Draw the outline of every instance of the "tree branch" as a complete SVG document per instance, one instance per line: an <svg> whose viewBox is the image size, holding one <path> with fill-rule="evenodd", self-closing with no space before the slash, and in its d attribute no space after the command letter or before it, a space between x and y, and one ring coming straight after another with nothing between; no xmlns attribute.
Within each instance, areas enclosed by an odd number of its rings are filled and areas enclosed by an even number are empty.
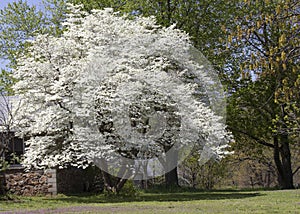
<svg viewBox="0 0 300 214"><path fill-rule="evenodd" d="M258 143L265 146L272 148L274 148L274 145L263 140L251 134L241 130L233 128L229 128L233 131L235 131L245 135L256 141Z"/></svg>
<svg viewBox="0 0 300 214"><path fill-rule="evenodd" d="M263 55L266 57L267 57L269 56L256 45L252 42L251 43L250 39L246 39L246 40L250 45L251 46L257 50Z"/></svg>
<svg viewBox="0 0 300 214"><path fill-rule="evenodd" d="M296 168L296 170L291 174L295 175L300 169L300 166Z"/></svg>

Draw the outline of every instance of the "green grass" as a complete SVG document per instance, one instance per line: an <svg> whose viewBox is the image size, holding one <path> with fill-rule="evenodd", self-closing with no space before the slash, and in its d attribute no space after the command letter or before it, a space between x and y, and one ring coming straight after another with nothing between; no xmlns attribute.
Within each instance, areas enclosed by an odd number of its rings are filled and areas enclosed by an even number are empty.
<svg viewBox="0 0 300 214"><path fill-rule="evenodd" d="M8 211L17 212L31 213L35 210L37 211L33 213L123 213L171 213L175 214L180 213L253 213L300 213L300 190L285 190L263 191L259 190L255 191L249 191L221 190L219 191L211 191L207 192L201 191L186 192L158 193L154 192L142 193L135 197L112 197L108 198L103 195L89 195L72 196L60 195L52 197L19 197L12 201L0 201L0 212L7 213Z"/></svg>

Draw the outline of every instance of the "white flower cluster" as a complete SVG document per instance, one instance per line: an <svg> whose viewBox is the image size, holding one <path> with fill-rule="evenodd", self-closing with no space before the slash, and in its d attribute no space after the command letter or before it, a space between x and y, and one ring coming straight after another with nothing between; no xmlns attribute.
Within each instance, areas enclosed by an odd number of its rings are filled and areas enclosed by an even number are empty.
<svg viewBox="0 0 300 214"><path fill-rule="evenodd" d="M72 6L72 11L65 23L68 30L59 38L43 35L38 36L30 48L30 56L24 56L14 74L19 81L14 88L21 100L22 105L17 115L21 122L19 133L27 137L27 144L25 164L35 168L72 165L85 167L92 161L107 160L114 169L116 165L124 163L135 166L147 160L153 165L167 161L168 153L174 154L175 164L184 158L195 145L200 145L201 163L211 158L221 158L231 138L222 121L222 117L213 112L224 102L218 80L212 77L210 68L196 59L194 50L186 34L172 27L164 28L156 25L154 19L137 17L132 19L114 12L110 9L92 11L92 15L83 13L78 6Z"/></svg>

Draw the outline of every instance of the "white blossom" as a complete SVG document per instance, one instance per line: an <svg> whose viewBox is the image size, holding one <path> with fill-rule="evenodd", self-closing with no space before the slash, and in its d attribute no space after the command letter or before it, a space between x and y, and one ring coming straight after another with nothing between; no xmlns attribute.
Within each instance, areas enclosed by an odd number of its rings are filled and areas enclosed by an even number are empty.
<svg viewBox="0 0 300 214"><path fill-rule="evenodd" d="M172 26L167 28L158 26L153 17L147 18L137 17L132 19L113 12L112 9L96 10L89 14L82 12L78 6L74 6L64 25L68 28L60 38L40 34L32 43L29 55L23 57L20 64L14 72L15 77L19 80L14 88L21 100L21 109L17 116L21 122L19 134L28 137L24 164L38 168L72 165L85 168L90 162L104 158L111 164L126 164L133 168L146 160L151 161L151 165L162 164L170 151L177 153L175 164L181 161L197 143L202 148L201 161L205 163L210 157L221 158L231 138L222 120L222 115L217 116L220 106L224 106L221 88L217 80L212 77L212 71L203 58L191 45L188 35Z"/></svg>

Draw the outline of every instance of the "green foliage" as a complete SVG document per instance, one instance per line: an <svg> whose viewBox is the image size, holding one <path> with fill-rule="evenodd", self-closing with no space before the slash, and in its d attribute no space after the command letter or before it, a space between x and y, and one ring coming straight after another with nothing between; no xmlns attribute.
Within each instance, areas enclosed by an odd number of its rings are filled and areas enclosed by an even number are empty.
<svg viewBox="0 0 300 214"><path fill-rule="evenodd" d="M39 9L35 6L30 6L25 0L19 0L8 4L4 9L0 10L0 58L8 63L4 69L2 69L0 77L0 84L1 89L9 93L12 93L11 86L15 81L10 75L12 68L13 70L18 63L19 57L27 53L27 49L31 43L27 42L31 40L38 34L42 34L47 33L53 35L58 36L62 33L63 29L60 22L64 19L66 9L64 0L44 0L44 9Z"/></svg>
<svg viewBox="0 0 300 214"><path fill-rule="evenodd" d="M4 158L0 158L0 172L2 172L6 170L9 166L9 164Z"/></svg>
<svg viewBox="0 0 300 214"><path fill-rule="evenodd" d="M224 29L228 34L227 47L231 49L241 65L239 70L240 76L236 82L247 83L238 85L229 100L228 113L228 123L236 138L239 143L236 148L241 149L252 156L258 156L262 157L262 154L254 153L261 151L260 146L267 146L273 150L274 158L278 173L278 179L281 186L285 188L292 188L292 177L290 144L296 143L295 135L299 135L299 118L298 103L300 103L299 96L299 87L297 84L299 65L299 46L300 42L299 35L300 31L299 24L299 8L300 4L297 0L281 1L259 1L248 0L244 1L237 1L235 22L236 26L232 29Z"/></svg>
<svg viewBox="0 0 300 214"><path fill-rule="evenodd" d="M44 13L46 29L45 30L46 33L56 36L60 36L63 32L65 29L63 25L62 27L62 21L65 20L67 11L67 7L66 2L65 0L42 0L44 7L43 13Z"/></svg>
<svg viewBox="0 0 300 214"><path fill-rule="evenodd" d="M10 158L8 162L5 158L6 155L2 157L0 157L0 172L3 172L9 168L11 164L18 163L20 163L22 158L23 157L16 156L16 154L14 153L12 153L8 156L10 156Z"/></svg>
<svg viewBox="0 0 300 214"><path fill-rule="evenodd" d="M240 6L237 9L239 12L235 18L237 26L230 32L228 39L228 46L234 50L236 55L243 55L240 59L241 69L241 77L250 76L256 81L247 88L248 97L255 95L256 100L253 99L255 107L265 111L265 107L269 108L268 110L271 114L272 124L265 128L272 128L272 131L280 134L284 133L289 135L299 133L299 127L293 125L299 124L299 104L300 99L299 94L298 74L299 68L299 49L300 41L299 37L300 31L299 24L299 1L294 0L284 1L255 1L247 0L240 2ZM262 106L265 99L266 105Z"/></svg>
<svg viewBox="0 0 300 214"><path fill-rule="evenodd" d="M209 190L213 189L218 185L222 184L222 181L227 177L229 172L227 158L224 159L220 161L210 160L206 163L204 165L200 165L198 159L199 161L199 156L197 153L193 153L181 164L180 169L181 170L182 170L184 180L188 182L189 186L195 188Z"/></svg>
<svg viewBox="0 0 300 214"><path fill-rule="evenodd" d="M13 93L11 87L10 87L16 80L12 77L11 73L4 69L1 69L0 78L0 92L6 94L4 93L11 94Z"/></svg>
<svg viewBox="0 0 300 214"><path fill-rule="evenodd" d="M24 1L20 0L16 2L10 3L2 10L0 10L0 27L1 31L0 38L0 46L1 52L0 57L10 61L10 67L17 65L17 60L20 55L25 53L24 52L29 43L26 41L32 39L36 33L41 33L44 28L44 20L43 13L34 6L30 6Z"/></svg>
<svg viewBox="0 0 300 214"><path fill-rule="evenodd" d="M140 192L136 186L135 186L133 181L131 180L127 180L126 182L120 191L121 192L116 192L104 190L104 196L108 198L119 198L130 197L134 197L138 196Z"/></svg>
<svg viewBox="0 0 300 214"><path fill-rule="evenodd" d="M133 181L132 180L128 180L124 185L119 193L120 196L127 197L133 197L138 196L140 192L138 188L135 186Z"/></svg>
<svg viewBox="0 0 300 214"><path fill-rule="evenodd" d="M117 11L125 11L126 5L130 4L131 1L117 0L67 0L67 2L71 3L76 5L79 4L83 5L83 9L86 11L91 12L91 10L95 9L114 8L116 12Z"/></svg>

